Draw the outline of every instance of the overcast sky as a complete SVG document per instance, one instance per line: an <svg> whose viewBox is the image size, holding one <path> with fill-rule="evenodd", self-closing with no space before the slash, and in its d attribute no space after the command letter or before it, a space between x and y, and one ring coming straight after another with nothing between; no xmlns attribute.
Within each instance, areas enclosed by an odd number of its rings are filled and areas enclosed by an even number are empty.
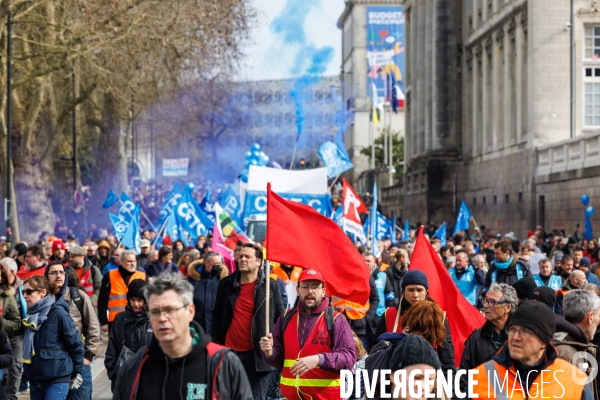
<svg viewBox="0 0 600 400"><path fill-rule="evenodd" d="M251 43L244 49L247 55L245 66L240 71L239 80L256 80L296 78L292 72L294 60L302 45L286 41L283 35L275 33L271 24L286 8L286 2L298 3L308 11L303 25L306 38L306 44L318 48L326 46L334 47L334 55L324 75L330 76L339 74L341 62L341 32L336 25L337 21L344 9L344 0L251 0L257 12L257 23L252 32Z"/></svg>

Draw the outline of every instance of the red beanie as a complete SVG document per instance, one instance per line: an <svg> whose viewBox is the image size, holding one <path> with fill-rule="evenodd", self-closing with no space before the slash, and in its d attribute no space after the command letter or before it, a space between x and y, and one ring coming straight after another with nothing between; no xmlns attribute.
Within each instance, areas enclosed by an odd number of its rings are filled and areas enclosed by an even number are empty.
<svg viewBox="0 0 600 400"><path fill-rule="evenodd" d="M61 239L56 239L58 240L53 241L52 246L52 253L55 253L57 249L61 249L66 250L66 247L64 243Z"/></svg>
<svg viewBox="0 0 600 400"><path fill-rule="evenodd" d="M167 245L171 246L173 245L172 240L170 237L171 236L168 236L164 237L164 238L162 242L163 245Z"/></svg>

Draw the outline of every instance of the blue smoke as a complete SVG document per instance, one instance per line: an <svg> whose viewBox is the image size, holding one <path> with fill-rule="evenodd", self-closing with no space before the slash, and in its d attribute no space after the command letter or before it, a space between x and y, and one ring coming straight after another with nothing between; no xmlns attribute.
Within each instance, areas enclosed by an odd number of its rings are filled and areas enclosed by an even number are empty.
<svg viewBox="0 0 600 400"><path fill-rule="evenodd" d="M309 12L313 7L317 7L321 4L321 0L288 0L284 8L271 24L271 28L274 33L280 35L286 44L298 48L294 63L289 70L295 76L303 74L295 83L290 93L294 101L296 112L297 138L299 138L303 130L305 118L304 101L304 92L318 82L332 60L335 51L330 45L319 48L307 42L304 30L304 25Z"/></svg>

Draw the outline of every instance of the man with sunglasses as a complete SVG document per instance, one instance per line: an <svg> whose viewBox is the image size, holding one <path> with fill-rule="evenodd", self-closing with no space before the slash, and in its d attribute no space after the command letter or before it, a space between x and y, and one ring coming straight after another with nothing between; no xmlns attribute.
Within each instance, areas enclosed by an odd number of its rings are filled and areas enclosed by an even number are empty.
<svg viewBox="0 0 600 400"><path fill-rule="evenodd" d="M496 352L505 342L508 337L505 328L507 322L510 316L517 310L518 298L516 290L512 287L506 284L500 283L493 283L482 301L484 308L484 316L486 321L482 327L474 331L467 340L465 344L465 349L462 356L460 366L461 369L472 369L486 361L490 360Z"/></svg>
<svg viewBox="0 0 600 400"><path fill-rule="evenodd" d="M290 310L291 315L287 314L280 317L272 332L261 338L260 345L266 361L271 365L282 370L280 385L282 396L287 399L328 399L339 398L340 390L340 370L353 368L357 358L357 353L351 328L346 319L336 312L327 316L330 305L329 298L325 297L325 281L321 273L312 268L301 272L296 289L299 300L297 309ZM333 326L330 330L327 325L332 322ZM333 321L326 321L331 317ZM334 336L330 338L330 331ZM299 376L300 380L295 379Z"/></svg>
<svg viewBox="0 0 600 400"><path fill-rule="evenodd" d="M260 341L267 334L266 327L268 321L269 332L277 320L285 311L277 282L265 275L262 249L255 244L244 243L240 251L238 269L231 275L221 280L217 289L216 306L212 312L211 331L211 336L215 342L236 350L245 370L252 388L252 392L255 400L264 399L267 391L269 371L272 369L262 356ZM266 298L270 302L269 315L267 320L265 308ZM270 293L266 294L266 279L270 279Z"/></svg>
<svg viewBox="0 0 600 400"><path fill-rule="evenodd" d="M591 386L577 367L559 357L557 350L550 342L555 331L555 320L551 308L540 302L528 300L520 305L507 324L507 341L492 358L479 366L475 375L477 382L473 389L473 398L487 399L492 398L539 398L545 396L552 396L563 399L592 399Z"/></svg>
<svg viewBox="0 0 600 400"><path fill-rule="evenodd" d="M89 297L84 290L74 287L68 287L68 275L67 270L61 262L57 261L52 261L46 270L46 277L50 284L51 291L57 298L62 297L69 306L69 313L74 323L77 330L82 337L84 342L84 364L80 373L83 379L83 383L77 389L72 389L70 395L72 400L87 399L91 398L92 392L92 377L91 366L92 362L96 356L100 343L100 326L96 313Z"/></svg>

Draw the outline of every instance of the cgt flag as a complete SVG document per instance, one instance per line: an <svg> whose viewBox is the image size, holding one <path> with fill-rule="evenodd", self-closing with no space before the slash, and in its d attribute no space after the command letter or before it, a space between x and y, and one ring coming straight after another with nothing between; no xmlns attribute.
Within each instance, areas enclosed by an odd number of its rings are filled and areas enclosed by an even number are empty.
<svg viewBox="0 0 600 400"><path fill-rule="evenodd" d="M335 296L354 302L362 304L367 303L370 293L369 280L370 274L366 264L350 240L333 220L318 213L312 207L284 199L272 191L269 183L267 189L267 259L285 264L315 269L322 273L325 279L328 292ZM340 267L340 260L344 260L344 267Z"/></svg>
<svg viewBox="0 0 600 400"><path fill-rule="evenodd" d="M132 213L131 220L129 224L122 237L121 244L127 248L136 251L136 255L141 253L141 237L140 233L139 224L140 207L141 206L137 205Z"/></svg>
<svg viewBox="0 0 600 400"><path fill-rule="evenodd" d="M447 242L447 233L446 222L445 222L438 228L439 229L435 232L434 237L439 238L441 243L441 247L446 246Z"/></svg>
<svg viewBox="0 0 600 400"><path fill-rule="evenodd" d="M427 275L429 286L428 295L446 312L454 346L455 361L458 368L466 341L473 331L483 326L485 319L477 309L471 305L457 288L438 255L423 234L422 225L419 229L410 265L409 270L419 270Z"/></svg>
<svg viewBox="0 0 600 400"><path fill-rule="evenodd" d="M342 197L343 215L343 230L356 236L361 243L366 243L367 240L364 232L359 213L365 213L369 211L363 202L351 186L347 183L345 179L342 179L343 187Z"/></svg>
<svg viewBox="0 0 600 400"><path fill-rule="evenodd" d="M102 208L107 209L109 208L117 202L119 201L119 199L115 192L111 189L110 190L105 200L102 205Z"/></svg>
<svg viewBox="0 0 600 400"><path fill-rule="evenodd" d="M454 230L453 235L456 235L460 231L467 231L469 228L469 221L472 217L472 215L466 204L464 200L461 203Z"/></svg>

